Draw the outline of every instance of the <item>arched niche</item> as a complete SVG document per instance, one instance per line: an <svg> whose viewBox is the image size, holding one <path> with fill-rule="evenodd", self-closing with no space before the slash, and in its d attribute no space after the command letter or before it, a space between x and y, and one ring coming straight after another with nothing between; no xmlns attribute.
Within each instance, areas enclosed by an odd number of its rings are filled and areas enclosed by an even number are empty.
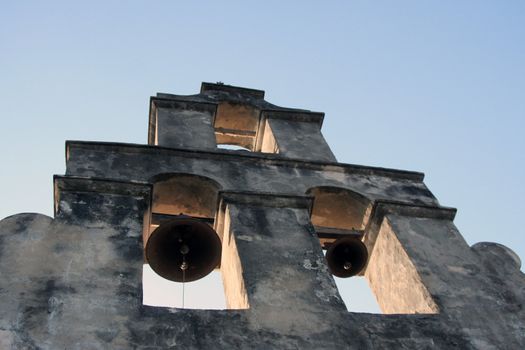
<svg viewBox="0 0 525 350"><path fill-rule="evenodd" d="M347 189L336 187L322 186L309 189L306 193L314 198L311 221L314 226L334 228L348 230L364 230L370 214L372 206L371 201L362 195L353 191Z"/></svg>
<svg viewBox="0 0 525 350"><path fill-rule="evenodd" d="M144 237L145 248L152 232L166 221L172 220L174 216L182 214L196 218L212 226L217 207L218 193L222 186L215 181L206 177L191 174L169 173L156 176L149 180L153 185L152 206L149 230ZM226 307L222 284L221 272L217 269L203 278L185 285L165 279L153 271L146 260L143 266L142 286L143 290L143 304L164 307L172 307L192 309L222 309Z"/></svg>
<svg viewBox="0 0 525 350"><path fill-rule="evenodd" d="M372 201L359 193L340 187L321 186L312 188L306 193L314 198L311 219L322 247L326 249L339 238L350 235L358 239L362 238L372 210ZM341 296L348 310L354 312L364 312L381 313L377 300L364 275L365 269L360 274L351 278L341 278L334 276L334 280Z"/></svg>
<svg viewBox="0 0 525 350"><path fill-rule="evenodd" d="M212 219L215 215L217 203L218 193L221 187L218 183L211 179L201 176L189 174L164 174L155 176L152 180L153 186L152 213L156 214L173 215L179 215L181 214L194 217Z"/></svg>
<svg viewBox="0 0 525 350"><path fill-rule="evenodd" d="M253 151L255 147L255 139L259 121L260 110L250 105L231 102L222 102L218 104L214 125L215 133L217 144L223 144L236 145L247 149Z"/></svg>

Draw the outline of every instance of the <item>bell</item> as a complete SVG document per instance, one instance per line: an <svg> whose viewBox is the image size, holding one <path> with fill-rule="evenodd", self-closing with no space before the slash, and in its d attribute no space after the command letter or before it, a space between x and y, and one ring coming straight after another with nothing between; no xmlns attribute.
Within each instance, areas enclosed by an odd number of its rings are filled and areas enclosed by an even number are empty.
<svg viewBox="0 0 525 350"><path fill-rule="evenodd" d="M328 266L333 275L344 278L353 276L359 273L366 265L368 258L368 254L366 246L359 239L352 237L341 237L329 246L326 255Z"/></svg>
<svg viewBox="0 0 525 350"><path fill-rule="evenodd" d="M189 282L194 281L206 276L217 267L220 261L221 253L221 242L217 234L208 224L189 217L181 217L162 224L152 232L147 242L145 251L146 259L152 269L159 275L169 280L180 282Z"/></svg>

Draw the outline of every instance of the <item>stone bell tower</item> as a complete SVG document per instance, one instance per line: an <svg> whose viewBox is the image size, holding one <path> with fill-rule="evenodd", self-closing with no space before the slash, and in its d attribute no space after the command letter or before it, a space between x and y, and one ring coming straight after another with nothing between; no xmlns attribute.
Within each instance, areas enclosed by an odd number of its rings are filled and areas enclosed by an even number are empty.
<svg viewBox="0 0 525 350"><path fill-rule="evenodd" d="M19 214L0 221L0 348L13 349L423 349L525 349L525 280L518 257L509 249L496 243L479 243L469 247L453 224L455 209L442 207L423 182L423 173L338 163L321 133L324 113L279 107L265 101L263 91L218 84L203 83L199 94L188 96L161 94L151 98L147 145L77 141L66 142L66 176L54 176L55 218L34 214ZM145 306L142 302L142 263L156 264L156 272L177 282L183 270L189 279L196 279L216 268L221 271L227 310L196 310ZM342 275L364 274L384 314L348 313L335 285L332 273ZM217 147L226 144L244 148L234 150ZM322 249L330 251L326 260Z"/></svg>

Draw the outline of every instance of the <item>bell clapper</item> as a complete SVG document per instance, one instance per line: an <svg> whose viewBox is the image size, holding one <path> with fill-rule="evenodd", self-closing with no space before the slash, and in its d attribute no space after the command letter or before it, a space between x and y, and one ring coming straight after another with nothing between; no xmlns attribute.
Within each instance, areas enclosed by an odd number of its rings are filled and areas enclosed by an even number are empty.
<svg viewBox="0 0 525 350"><path fill-rule="evenodd" d="M189 248L186 244L182 244L180 248L180 253L182 254L182 258L183 260L181 266L180 264L180 268L182 271L182 308L184 308L185 294L185 273L189 266L187 262L186 261L186 256L189 252ZM179 241L183 241L180 238Z"/></svg>

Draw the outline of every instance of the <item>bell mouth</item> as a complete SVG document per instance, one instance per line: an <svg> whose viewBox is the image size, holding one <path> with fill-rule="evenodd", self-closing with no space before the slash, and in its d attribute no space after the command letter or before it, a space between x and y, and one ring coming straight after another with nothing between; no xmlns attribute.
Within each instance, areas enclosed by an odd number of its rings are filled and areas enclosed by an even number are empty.
<svg viewBox="0 0 525 350"><path fill-rule="evenodd" d="M345 278L354 276L361 272L366 266L368 259L368 252L366 246L358 239L351 237L343 237L336 240L327 250L326 258L329 269L332 274L338 277Z"/></svg>
<svg viewBox="0 0 525 350"><path fill-rule="evenodd" d="M177 218L162 224L152 232L147 242L145 251L146 261L155 272L162 277L175 282L191 282L204 277L214 270L220 262L221 254L221 243L219 238L215 231L207 224L192 218Z"/></svg>

